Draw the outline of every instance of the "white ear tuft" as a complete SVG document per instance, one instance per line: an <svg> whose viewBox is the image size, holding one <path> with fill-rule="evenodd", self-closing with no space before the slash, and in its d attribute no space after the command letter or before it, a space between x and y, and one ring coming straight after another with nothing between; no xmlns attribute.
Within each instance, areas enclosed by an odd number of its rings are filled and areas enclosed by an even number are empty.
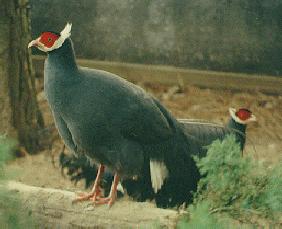
<svg viewBox="0 0 282 229"><path fill-rule="evenodd" d="M232 119L236 122L241 124L245 124L244 121L243 121L236 116L236 109L234 108L229 108L229 112Z"/></svg>
<svg viewBox="0 0 282 229"><path fill-rule="evenodd" d="M64 40L69 37L70 37L71 33L71 29L72 25L71 23L67 23L65 27L60 33L62 39Z"/></svg>
<svg viewBox="0 0 282 229"><path fill-rule="evenodd" d="M229 108L229 113L232 117L236 116L235 113L236 113L236 109L234 108Z"/></svg>

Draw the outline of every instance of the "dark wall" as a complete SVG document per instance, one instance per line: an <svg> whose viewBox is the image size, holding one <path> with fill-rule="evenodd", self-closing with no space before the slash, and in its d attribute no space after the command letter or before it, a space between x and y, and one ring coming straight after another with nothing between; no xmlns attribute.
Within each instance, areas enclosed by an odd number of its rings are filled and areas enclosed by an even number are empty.
<svg viewBox="0 0 282 229"><path fill-rule="evenodd" d="M30 0L32 7L32 31L34 36L45 30L61 31L67 21L71 21L73 25L72 39L74 40L76 52L79 57L130 62L161 64L166 64L194 68L230 71L264 73L276 75L282 75L282 0L140 0L34 0Z"/></svg>

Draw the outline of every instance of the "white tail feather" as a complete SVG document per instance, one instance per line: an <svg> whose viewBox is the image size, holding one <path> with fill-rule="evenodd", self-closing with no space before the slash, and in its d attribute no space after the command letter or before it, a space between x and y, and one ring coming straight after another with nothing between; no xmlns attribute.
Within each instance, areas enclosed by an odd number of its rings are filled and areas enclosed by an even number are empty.
<svg viewBox="0 0 282 229"><path fill-rule="evenodd" d="M165 164L162 161L150 160L150 171L152 187L153 187L155 193L157 193L161 188L163 184L165 179L168 175L168 171Z"/></svg>
<svg viewBox="0 0 282 229"><path fill-rule="evenodd" d="M121 183L119 181L117 188L117 190L121 192L123 195L125 193L123 187Z"/></svg>

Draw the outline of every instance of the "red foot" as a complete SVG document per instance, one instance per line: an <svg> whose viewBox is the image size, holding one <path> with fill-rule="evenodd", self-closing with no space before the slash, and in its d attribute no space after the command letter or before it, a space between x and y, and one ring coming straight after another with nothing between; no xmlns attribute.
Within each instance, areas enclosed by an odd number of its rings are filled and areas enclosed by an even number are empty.
<svg viewBox="0 0 282 229"><path fill-rule="evenodd" d="M84 193L78 194L79 196L74 199L73 202L74 203L87 200L93 200L93 201L102 197L100 185L100 181L105 169L104 165L100 165L98 170L97 177L96 177L94 185L90 193Z"/></svg>
<svg viewBox="0 0 282 229"><path fill-rule="evenodd" d="M83 193L78 195L80 196L76 198L73 202L77 202L81 201L90 200L95 204L108 204L109 207L111 207L115 201L117 197L117 188L119 181L119 176L116 174L115 174L113 183L112 184L110 193L108 197L103 197L101 193L100 182L101 177L104 171L104 166L102 165L100 165L98 172L92 191L89 193Z"/></svg>
<svg viewBox="0 0 282 229"><path fill-rule="evenodd" d="M109 196L105 198L94 198L90 199L95 203L93 204L108 204L109 207L111 207L115 201L117 197L117 186L119 182L119 176L116 174L115 174L113 183L112 184L111 190Z"/></svg>
<svg viewBox="0 0 282 229"><path fill-rule="evenodd" d="M102 198L98 200L95 201L95 205L106 204L110 207L112 206L116 199L117 198L106 197L108 198Z"/></svg>
<svg viewBox="0 0 282 229"><path fill-rule="evenodd" d="M73 201L73 203L80 202L80 201L93 200L97 200L103 197L101 191L100 187L98 187L97 190L92 191L88 193L80 193L79 192L78 197L76 197Z"/></svg>

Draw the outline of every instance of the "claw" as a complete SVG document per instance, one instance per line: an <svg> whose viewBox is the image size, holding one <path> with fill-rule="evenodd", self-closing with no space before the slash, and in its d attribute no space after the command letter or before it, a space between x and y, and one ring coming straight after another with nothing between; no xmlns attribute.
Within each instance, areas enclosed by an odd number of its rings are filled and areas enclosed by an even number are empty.
<svg viewBox="0 0 282 229"><path fill-rule="evenodd" d="M79 193L77 197L72 201L72 203L76 203L82 201L90 200L94 201L95 200L103 197L102 194L101 189L98 187L96 191L95 189L93 193L92 191L88 193Z"/></svg>
<svg viewBox="0 0 282 229"><path fill-rule="evenodd" d="M75 203L81 201L90 200L92 201L94 205L104 204L108 204L108 207L111 207L115 201L117 197L117 187L119 183L119 177L116 173L112 184L111 189L109 196L105 198L102 194L101 188L100 187L100 183L101 177L104 171L104 166L102 165L100 165L96 179L93 187L91 192L89 193L82 193L78 194L78 198L77 196L73 201L73 203Z"/></svg>
<svg viewBox="0 0 282 229"><path fill-rule="evenodd" d="M78 194L78 197L77 197L71 202L76 203L82 201L91 200L93 201L97 199L98 198L102 197L102 194L100 186L100 181L105 169L104 165L100 165L98 171L96 179L93 187L90 193L82 193Z"/></svg>
<svg viewBox="0 0 282 229"><path fill-rule="evenodd" d="M119 181L119 176L116 174L115 174L113 183L112 184L111 190L109 196L105 198L100 198L96 199L94 203L95 205L98 204L108 204L109 209L113 204L115 201L117 197L117 188Z"/></svg>

